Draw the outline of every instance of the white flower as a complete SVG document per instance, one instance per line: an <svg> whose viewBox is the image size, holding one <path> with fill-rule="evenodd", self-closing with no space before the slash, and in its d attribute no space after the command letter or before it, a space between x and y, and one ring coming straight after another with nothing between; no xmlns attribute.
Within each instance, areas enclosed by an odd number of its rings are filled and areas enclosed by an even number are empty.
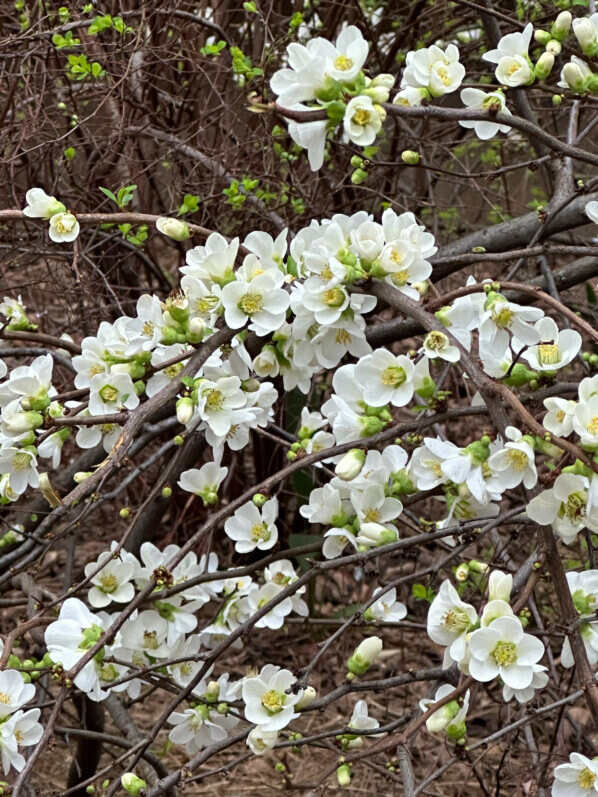
<svg viewBox="0 0 598 797"><path fill-rule="evenodd" d="M355 377L363 389L363 397L368 404L378 407L390 403L396 406L405 406L411 400L414 391L413 382L414 366L412 361L404 355L396 356L386 349L379 349L360 359L355 368Z"/></svg>
<svg viewBox="0 0 598 797"><path fill-rule="evenodd" d="M243 327L249 319L249 328L257 334L263 336L275 331L283 324L289 303L289 294L280 287L284 279L284 275L277 269L271 269L257 276L249 282L238 280L228 283L222 290L221 299L224 310L225 321L230 328L237 329Z"/></svg>
<svg viewBox="0 0 598 797"><path fill-rule="evenodd" d="M467 635L477 622L478 618L475 608L470 604L463 602L449 580L444 580L428 611L427 624L427 632L432 641L447 648L445 652L444 667L449 666L453 661L460 662L465 658L467 647Z"/></svg>
<svg viewBox="0 0 598 797"><path fill-rule="evenodd" d="M529 346L538 343L540 339L540 333L528 322L535 322L544 316L542 309L531 307L524 307L508 301L500 295L494 295L485 303L479 326L480 346L480 354L483 359L496 360L504 357L509 347L509 340L508 329L512 332L514 337L521 343Z"/></svg>
<svg viewBox="0 0 598 797"><path fill-rule="evenodd" d="M225 523L224 528L225 532L229 538L235 541L235 550L239 553L249 553L255 550L268 550L274 546L278 539L278 532L275 524L278 514L278 502L276 498L271 498L264 506L261 511L250 501L237 510Z"/></svg>
<svg viewBox="0 0 598 797"><path fill-rule="evenodd" d="M546 673L547 668L542 665L532 664L533 674L531 684L525 688L514 688L506 684L503 685L503 698L505 702L509 702L514 697L520 705L533 699L536 690L544 688L547 684L549 679Z"/></svg>
<svg viewBox="0 0 598 797"><path fill-rule="evenodd" d="M283 68L274 73L270 81L270 86L274 94L278 95L278 102L285 107L290 107L295 104L315 99L317 93L323 86L325 81L326 57L332 47L330 43L320 37L308 41L305 46L298 43L292 43L287 46L287 53L289 68Z"/></svg>
<svg viewBox="0 0 598 797"><path fill-rule="evenodd" d="M359 700L355 705L348 727L356 731L373 730L379 727L379 721L374 718L369 716L367 704L365 700ZM349 738L341 739L343 749L348 750L354 749L362 746L363 741L361 736L351 734ZM368 734L368 737L375 738L382 734Z"/></svg>
<svg viewBox="0 0 598 797"><path fill-rule="evenodd" d="M89 411L91 415L100 415L118 412L124 408L131 410L136 408L139 404L139 398L135 390L132 379L128 373L99 373L92 377L90 382Z"/></svg>
<svg viewBox="0 0 598 797"><path fill-rule="evenodd" d="M381 128L383 119L385 114L381 106L376 106L370 96L360 95L351 99L346 107L343 123L345 133L349 140L358 145L364 147L372 144Z"/></svg>
<svg viewBox="0 0 598 797"><path fill-rule="evenodd" d="M405 90L409 87L426 89L434 96L439 96L456 91L460 86L465 75L465 69L459 61L459 49L453 44L449 44L444 51L435 44L430 47L408 52L406 58L406 64L401 81L401 88ZM419 104L416 99L414 103L409 95L405 95L410 104Z"/></svg>
<svg viewBox="0 0 598 797"><path fill-rule="evenodd" d="M585 207L585 212L588 217L594 223L598 224L598 200L594 200L587 203Z"/></svg>
<svg viewBox="0 0 598 797"><path fill-rule="evenodd" d="M529 517L540 525L552 525L555 532L563 539L566 544L571 544L580 530L586 527L593 531L598 531L598 514L596 510L596 500L591 500L589 491L589 482L586 477L571 473L561 473L556 479L552 489L543 491L529 502L526 511ZM592 484L592 497L594 497L598 486L593 479Z"/></svg>
<svg viewBox="0 0 598 797"><path fill-rule="evenodd" d="M374 522L362 522L356 540L359 545L372 546L380 546L395 542L398 538L398 532L395 526L391 525L384 525Z"/></svg>
<svg viewBox="0 0 598 797"><path fill-rule="evenodd" d="M129 603L134 596L134 588L131 582L135 574L135 560L125 554L122 559L114 558L111 551L103 551L98 557L97 561L88 563L85 567L85 573L86 577L97 571L99 566L104 565L91 579L92 586L88 593L88 599L93 608L102 608L109 605L113 601L117 603Z"/></svg>
<svg viewBox="0 0 598 797"><path fill-rule="evenodd" d="M470 676L482 682L487 682L499 676L505 684L515 689L524 689L531 684L534 672L533 667L544 654L544 646L540 640L524 632L520 620L511 616L502 616L492 621L487 627L478 629L471 634L469 641L469 649L471 656L468 665Z"/></svg>
<svg viewBox="0 0 598 797"><path fill-rule="evenodd" d="M523 32L517 32L506 35L501 38L496 49L483 54L482 58L488 62L497 64L495 75L499 82L510 87L515 87L532 83L534 79L533 67L529 58L528 51L533 33L533 23L528 23Z"/></svg>
<svg viewBox="0 0 598 797"><path fill-rule="evenodd" d="M552 797L588 797L598 794L598 759L591 760L579 753L573 752L570 756L570 762L557 766L554 771L555 779L552 786Z"/></svg>
<svg viewBox="0 0 598 797"><path fill-rule="evenodd" d="M581 335L575 330L567 329L560 331L554 320L549 317L545 317L536 322L534 327L540 336L540 342L528 348L522 353L522 357L527 360L532 369L539 372L551 372L568 365L577 355L581 347Z"/></svg>
<svg viewBox="0 0 598 797"><path fill-rule="evenodd" d="M328 46L325 51L327 56L326 73L332 78L342 83L350 83L354 81L364 64L368 54L369 45L363 37L360 30L352 25L345 28L339 35L333 48Z"/></svg>
<svg viewBox="0 0 598 797"><path fill-rule="evenodd" d="M83 602L76 598L68 598L62 605L58 619L47 627L45 633L45 640L49 655L54 662L62 665L67 671L74 667L90 648L98 642L104 631L104 624L100 617L90 612ZM74 678L75 685L95 701L103 700L108 694L101 689L101 665L93 658L81 670Z"/></svg>
<svg viewBox="0 0 598 797"><path fill-rule="evenodd" d="M452 363L457 362L460 358L460 352L458 348L450 343L448 336L444 333L438 330L434 330L426 334L423 343L423 352L425 356L431 359L439 358Z"/></svg>
<svg viewBox="0 0 598 797"><path fill-rule="evenodd" d="M424 88L419 88L411 86L406 86L401 88L401 90L396 93L393 99L393 104L405 107L416 107L421 105L424 100L428 97L428 91Z"/></svg>
<svg viewBox="0 0 598 797"><path fill-rule="evenodd" d="M365 611L364 615L367 620L375 620L387 622L398 622L403 619L407 614L407 609L405 605L396 599L396 588L387 591ZM379 587L374 590L372 598L381 592L383 588Z"/></svg>
<svg viewBox="0 0 598 797"><path fill-rule="evenodd" d="M508 440L501 449L490 456L487 462L493 473L493 479L498 483L500 491L514 488L522 482L527 489L531 489L537 482L537 475L534 450L528 441L516 427L508 426L505 431Z"/></svg>
<svg viewBox="0 0 598 797"><path fill-rule="evenodd" d="M222 377L215 381L205 380L200 384L198 400L198 411L200 416L217 436L224 436L228 434L232 425L240 421L251 420L252 414L240 409L246 406L245 394L241 389L241 381L238 376Z"/></svg>
<svg viewBox="0 0 598 797"><path fill-rule="evenodd" d="M27 711L18 710L7 720L0 725L0 748L4 773L8 775L11 765L18 771L22 771L25 765L25 757L18 751L18 746L31 746L38 743L43 733L42 725L38 721L41 713L39 709L31 709Z"/></svg>
<svg viewBox="0 0 598 797"><path fill-rule="evenodd" d="M26 200L27 204L23 212L25 216L32 218L39 218L49 220L53 215L66 211L65 206L54 197L48 195L40 188L30 188L26 194Z"/></svg>
<svg viewBox="0 0 598 797"><path fill-rule="evenodd" d="M10 482L10 487L16 494L20 495L25 492L28 486L37 487L39 483L39 478L37 468L37 462L35 454L30 450L13 446L7 446L0 449L0 474L7 475Z"/></svg>
<svg viewBox="0 0 598 797"><path fill-rule="evenodd" d="M334 527L325 532L324 536L324 540L322 548L322 554L327 559L332 559L341 556L348 543L357 551L359 546L355 534L347 528L338 528Z"/></svg>
<svg viewBox="0 0 598 797"><path fill-rule="evenodd" d="M246 739L246 743L255 755L263 755L272 750L278 741L279 735L279 731L266 731L260 726L256 726L251 730Z"/></svg>
<svg viewBox="0 0 598 797"><path fill-rule="evenodd" d="M220 466L220 462L209 462L202 465L200 469L195 468L187 470L181 473L178 485L183 490L193 493L202 498L204 505L208 505L216 503L218 499L218 489L220 485L225 479L228 472L228 468Z"/></svg>
<svg viewBox="0 0 598 797"><path fill-rule="evenodd" d="M25 682L20 672L16 670L9 669L0 671L0 722L8 716L13 713L32 700L35 696L35 685Z"/></svg>
<svg viewBox="0 0 598 797"><path fill-rule="evenodd" d="M566 437L572 433L573 429L574 410L577 402L556 397L544 398L544 405L548 411L542 422L544 426L549 432L558 436Z"/></svg>
<svg viewBox="0 0 598 797"><path fill-rule="evenodd" d="M507 115L511 113L507 107L504 94L500 91L486 92L473 88L466 88L461 91L460 97L462 102L467 108L472 109L487 110L491 108L496 109L501 113ZM493 138L500 132L505 133L509 133L511 128L507 125L491 121L482 121L460 120L459 123L462 127L469 129L473 129L477 137L482 140L487 140Z"/></svg>
<svg viewBox="0 0 598 797"><path fill-rule="evenodd" d="M343 522L343 506L339 492L328 483L322 487L312 490L309 497L309 503L300 507L299 511L302 517L306 518L311 523L324 523L322 524L334 523L338 521Z"/></svg>
<svg viewBox="0 0 598 797"><path fill-rule="evenodd" d="M493 570L489 577L489 590L488 601L502 600L508 603L510 599L513 581L513 578L511 574L506 574L499 570Z"/></svg>
<svg viewBox="0 0 598 797"><path fill-rule="evenodd" d="M598 446L598 394L594 394L586 401L582 401L576 405L573 411L573 430L580 436L582 445L594 447Z"/></svg>
<svg viewBox="0 0 598 797"><path fill-rule="evenodd" d="M51 216L49 223L49 237L55 242L73 242L77 237L80 230L80 225L76 218L72 213L66 212L60 212Z"/></svg>
<svg viewBox="0 0 598 797"><path fill-rule="evenodd" d="M137 317L126 322L126 333L129 343L125 351L126 356L129 357L144 351L149 351L153 349L161 342L164 329L166 325L163 318L162 304L157 296L145 294L138 298L136 307Z"/></svg>
<svg viewBox="0 0 598 797"><path fill-rule="evenodd" d="M173 712L168 718L168 723L175 726L169 733L169 739L176 744L184 744L188 755L192 756L202 748L223 740L227 737L227 731L237 724L238 718L230 714L224 715L217 712L216 707L202 702L197 704L194 708L189 708L182 712Z"/></svg>
<svg viewBox="0 0 598 797"><path fill-rule="evenodd" d="M300 147L307 150L310 167L312 171L318 171L321 167L323 163L325 150L327 130L327 120L306 122L299 123L293 120L288 120L288 132L293 141ZM310 110L307 107L300 104L286 105L291 110Z"/></svg>
<svg viewBox="0 0 598 797"><path fill-rule="evenodd" d="M302 689L295 693L290 691L296 679L290 671L267 663L261 670L258 676L245 679L242 686L242 697L245 704L245 718L259 726L265 731L278 731L284 728L294 719L299 716L294 710L295 705L301 697Z"/></svg>
<svg viewBox="0 0 598 797"><path fill-rule="evenodd" d="M588 17L575 18L572 23L574 33L584 54L593 57L598 55L598 13L595 13Z"/></svg>
<svg viewBox="0 0 598 797"><path fill-rule="evenodd" d="M192 248L186 253L186 261L187 265L180 268L181 273L188 274L200 280L205 280L209 283L213 282L224 285L234 277L233 268L239 246L239 239L236 238L229 242L226 238L218 233L213 233L208 236L205 245Z"/></svg>
<svg viewBox="0 0 598 797"><path fill-rule="evenodd" d="M465 720L469 706L470 693L468 689L461 705L456 699L447 703L432 714L426 721L426 727L429 732L436 733L443 731L451 738L457 740L465 737ZM419 701L420 711L425 712L434 704L454 692L455 688L448 684L443 684L437 689L433 699L425 698Z"/></svg>

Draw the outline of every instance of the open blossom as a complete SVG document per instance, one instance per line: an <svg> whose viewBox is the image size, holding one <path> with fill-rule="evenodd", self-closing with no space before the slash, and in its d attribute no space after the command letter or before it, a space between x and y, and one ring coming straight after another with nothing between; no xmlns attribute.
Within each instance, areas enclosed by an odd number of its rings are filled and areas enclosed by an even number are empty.
<svg viewBox="0 0 598 797"><path fill-rule="evenodd" d="M43 733L43 727L38 721L41 714L40 709L31 709L26 711L18 710L0 725L0 750L4 774L7 775L12 765L20 773L25 765L25 757L19 751L19 747L31 746L37 744Z"/></svg>
<svg viewBox="0 0 598 797"><path fill-rule="evenodd" d="M228 468L220 466L220 462L207 462L199 468L190 469L181 473L178 484L181 489L195 494L202 498L205 506L218 502L218 489L220 485L225 479L228 472Z"/></svg>
<svg viewBox="0 0 598 797"><path fill-rule="evenodd" d="M544 405L548 411L544 417L542 422L545 428L550 432L558 436L567 437L572 433L573 429L574 410L576 405L575 401L564 399L557 397L544 398Z"/></svg>
<svg viewBox="0 0 598 797"><path fill-rule="evenodd" d="M468 663L469 672L476 680L487 682L500 675L504 683L515 689L523 689L529 686L533 678L533 667L544 654L544 646L540 640L524 632L520 620L511 616L502 616L492 621L487 627L478 629L472 633L469 642L470 659Z"/></svg>
<svg viewBox="0 0 598 797"><path fill-rule="evenodd" d="M90 384L89 409L91 415L99 415L115 413L123 409L135 409L139 404L139 398L135 390L132 379L128 373L99 373L92 377Z"/></svg>
<svg viewBox="0 0 598 797"><path fill-rule="evenodd" d="M16 670L9 669L0 671L0 722L21 708L35 697L35 686L30 683L25 683L22 674Z"/></svg>
<svg viewBox="0 0 598 797"><path fill-rule="evenodd" d="M406 63L401 82L401 89L405 90L410 87L415 89L422 88L426 89L434 96L439 96L456 91L460 86L465 76L465 69L459 61L459 49L453 44L449 44L444 51L436 45L408 52L406 58ZM410 104L418 104L412 102L407 95Z"/></svg>
<svg viewBox="0 0 598 797"><path fill-rule="evenodd" d="M445 658L445 667L454 661L459 662L465 658L467 646L467 635L474 627L478 619L477 612L473 606L461 600L456 590L449 581L445 580L441 584L440 588L429 609L427 621L427 632L429 637L438 644L446 647Z"/></svg>
<svg viewBox="0 0 598 797"><path fill-rule="evenodd" d="M351 99L347 105L343 124L345 133L352 142L362 146L371 145L375 140L377 134L381 128L385 113L382 107L375 105L370 97L362 95Z"/></svg>
<svg viewBox="0 0 598 797"><path fill-rule="evenodd" d="M66 212L60 212L51 216L49 223L49 235L52 241L60 243L65 242L73 242L77 237L80 230L80 225L76 218L72 213Z"/></svg>
<svg viewBox="0 0 598 797"><path fill-rule="evenodd" d="M501 113L507 115L511 113L507 107L504 94L500 91L487 92L474 88L466 88L461 91L460 98L464 105L471 110L497 110ZM490 120L486 121L460 120L459 124L464 128L473 129L477 137L482 140L487 140L493 138L500 132L509 133L511 129L508 125L498 123Z"/></svg>
<svg viewBox="0 0 598 797"><path fill-rule="evenodd" d="M495 73L497 80L504 85L511 87L526 85L534 81L534 71L528 53L529 47L533 33L533 23L528 23L523 32L518 32L505 35L500 40L496 49L483 54L482 59L497 65Z"/></svg>
<svg viewBox="0 0 598 797"><path fill-rule="evenodd" d="M302 689L294 694L291 689L296 680L290 671L271 664L266 664L257 676L246 678L242 686L242 697L245 704L245 718L259 726L265 731L278 731L284 728L294 719L299 716L295 711L295 706L302 694Z"/></svg>
<svg viewBox="0 0 598 797"><path fill-rule="evenodd" d="M378 349L371 354L360 359L355 368L355 377L363 389L364 401L373 406L382 406L388 403L398 406L405 406L411 400L414 391L413 382L414 366L412 361L404 355L395 356L386 349Z"/></svg>
<svg viewBox="0 0 598 797"><path fill-rule="evenodd" d="M432 359L439 358L451 363L456 362L460 359L460 352L457 346L451 344L448 336L442 331L435 330L430 332L425 336L423 344L423 351L426 357Z"/></svg>
<svg viewBox="0 0 598 797"><path fill-rule="evenodd" d="M129 603L134 596L134 587L131 581L134 577L136 568L134 558L123 554L123 559L113 557L112 551L104 551L99 556L96 562L90 562L85 567L85 577L91 576L92 587L88 594L88 599L93 608L102 608L109 605L113 601L117 603ZM100 572L95 572L101 566Z"/></svg>
<svg viewBox="0 0 598 797"><path fill-rule="evenodd" d="M278 539L278 532L275 524L278 514L278 500L274 498L266 502L261 511L251 502L246 503L239 509L225 523L224 530L228 537L235 541L235 548L238 553L249 553L255 550L267 550L273 547Z"/></svg>
<svg viewBox="0 0 598 797"><path fill-rule="evenodd" d="M595 478L590 482L585 476L569 473L561 473L556 479L552 488L542 492L530 501L526 510L529 517L540 525L552 525L555 532L563 539L566 544L571 544L580 530L586 527L598 533L598 483Z"/></svg>
<svg viewBox="0 0 598 797"><path fill-rule="evenodd" d="M591 797L598 794L598 758L590 759L580 753L572 752L569 758L569 763L559 764L554 771L555 778L552 788L552 797Z"/></svg>
<svg viewBox="0 0 598 797"><path fill-rule="evenodd" d="M284 275L277 269L270 269L248 282L241 280L236 280L225 285L222 290L221 299L224 310L225 320L228 326L234 329L242 328L249 320L249 328L257 334L263 336L276 330L281 326L285 319L286 311L289 305L289 294L280 287L284 279Z"/></svg>
<svg viewBox="0 0 598 797"><path fill-rule="evenodd" d="M498 484L501 491L514 488L521 483L529 490L537 483L537 475L534 450L529 441L525 439L519 429L509 426L505 431L508 439L502 448L491 455L488 460L488 465L493 473L493 478Z"/></svg>
<svg viewBox="0 0 598 797"><path fill-rule="evenodd" d="M534 327L540 336L540 342L527 348L523 351L522 356L529 364L532 369L541 373L554 371L568 365L576 356L580 350L582 341L581 336L576 330L567 329L559 330L557 325L553 319L546 317L536 322Z"/></svg>

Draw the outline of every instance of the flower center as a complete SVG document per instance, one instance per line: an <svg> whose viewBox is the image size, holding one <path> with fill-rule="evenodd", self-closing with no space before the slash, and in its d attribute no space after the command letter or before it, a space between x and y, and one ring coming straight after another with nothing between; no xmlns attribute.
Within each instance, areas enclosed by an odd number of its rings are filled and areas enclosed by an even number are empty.
<svg viewBox="0 0 598 797"><path fill-rule="evenodd" d="M330 307L340 307L344 303L345 299L345 292L339 287L337 286L324 292L323 296L323 300L326 305Z"/></svg>
<svg viewBox="0 0 598 797"><path fill-rule="evenodd" d="M334 66L336 70L344 72L348 71L352 68L354 63L352 59L345 55L339 55L334 61Z"/></svg>
<svg viewBox="0 0 598 797"><path fill-rule="evenodd" d="M205 393L206 401L206 406L211 410L221 410L223 403L223 396L220 390L214 389L210 389Z"/></svg>
<svg viewBox="0 0 598 797"><path fill-rule="evenodd" d="M283 572L278 571L271 580L275 583L280 586L284 586L288 585L291 580L291 576L285 576Z"/></svg>
<svg viewBox="0 0 598 797"><path fill-rule="evenodd" d="M267 541L270 539L271 535L265 523L257 524L252 527L250 532L252 541L256 543L260 541Z"/></svg>
<svg viewBox="0 0 598 797"><path fill-rule="evenodd" d="M585 769L581 771L578 777L578 783L580 787L585 790L589 790L593 789L596 776L589 768L585 768Z"/></svg>
<svg viewBox="0 0 598 797"><path fill-rule="evenodd" d="M170 379L172 379L176 377L184 367L184 363L180 362L167 367L167 368L163 369L164 374Z"/></svg>
<svg viewBox="0 0 598 797"><path fill-rule="evenodd" d="M328 263L323 269L322 268L321 275L322 279L328 281L333 278L333 274L329 265Z"/></svg>
<svg viewBox="0 0 598 797"><path fill-rule="evenodd" d="M594 416L591 420L586 427L587 431L594 436L598 436L598 416Z"/></svg>
<svg viewBox="0 0 598 797"><path fill-rule="evenodd" d="M491 317L496 326L502 329L508 328L514 314L507 306L497 311L493 311Z"/></svg>
<svg viewBox="0 0 598 797"><path fill-rule="evenodd" d="M147 336L153 336L155 330L155 326L152 322L146 321L143 326L142 329L143 334Z"/></svg>
<svg viewBox="0 0 598 797"><path fill-rule="evenodd" d="M454 607L447 611L442 620L443 626L448 629L455 632L461 632L467 630L470 624L470 620L465 610L457 607Z"/></svg>
<svg viewBox="0 0 598 797"><path fill-rule="evenodd" d="M363 108L359 108L354 112L352 120L359 126L367 126L370 122L371 113L367 109Z"/></svg>
<svg viewBox="0 0 598 797"><path fill-rule="evenodd" d="M516 72L518 71L520 67L518 63L514 62L509 67L507 71L509 76L511 76Z"/></svg>
<svg viewBox="0 0 598 797"><path fill-rule="evenodd" d="M556 413L556 418L559 423L561 423L565 420L566 414L564 410L558 410Z"/></svg>
<svg viewBox="0 0 598 797"><path fill-rule="evenodd" d="M144 645L146 649L153 650L157 649L158 647L157 633L154 629L153 631L144 631L143 634Z"/></svg>
<svg viewBox="0 0 598 797"><path fill-rule="evenodd" d="M391 279L393 283L399 287L402 287L407 284L409 277L409 271L406 269L391 275ZM394 259L392 255L390 259Z"/></svg>
<svg viewBox="0 0 598 797"><path fill-rule="evenodd" d="M335 336L335 341L336 343L345 345L351 342L351 335L347 331L343 329L339 329Z"/></svg>
<svg viewBox="0 0 598 797"><path fill-rule="evenodd" d="M396 365L398 366L389 366L382 372L381 381L383 385L397 388L405 382L407 377L403 367Z"/></svg>
<svg viewBox="0 0 598 797"><path fill-rule="evenodd" d="M286 696L280 693L275 690L270 690L262 696L262 705L266 710L269 715L273 715L282 712L286 698Z"/></svg>
<svg viewBox="0 0 598 797"><path fill-rule="evenodd" d="M525 470L528 464L528 458L526 454L519 449L510 449L507 455L507 457L511 466L515 471L520 472Z"/></svg>
<svg viewBox="0 0 598 797"><path fill-rule="evenodd" d="M586 514L586 509L587 499L584 493L578 492L569 495L566 502L562 502L561 505L559 514L563 515L571 522L576 523L582 521Z"/></svg>
<svg viewBox="0 0 598 797"><path fill-rule="evenodd" d="M108 574L100 577L100 587L103 592L109 594L113 593L117 589L118 585L118 581L116 577L112 574Z"/></svg>
<svg viewBox="0 0 598 797"><path fill-rule="evenodd" d="M560 363L560 353L557 345L553 344L541 344L537 346L538 354L538 358L541 364L546 365Z"/></svg>
<svg viewBox="0 0 598 797"><path fill-rule="evenodd" d="M443 332L439 331L431 331L426 337L425 341L428 348L434 351L439 351L448 346L449 342L448 338Z"/></svg>
<svg viewBox="0 0 598 797"><path fill-rule="evenodd" d="M449 71L445 68L440 68L442 69L437 69L437 74L440 78L444 86L449 86L451 83L451 79Z"/></svg>
<svg viewBox="0 0 598 797"><path fill-rule="evenodd" d="M106 385L100 389L99 394L103 401L111 403L116 401L118 397L118 389L111 385Z"/></svg>
<svg viewBox="0 0 598 797"><path fill-rule="evenodd" d="M365 522L378 522L380 517L380 513L378 509L370 508L364 514L364 518Z"/></svg>
<svg viewBox="0 0 598 797"><path fill-rule="evenodd" d="M10 694L4 692L0 692L0 703L7 705L10 704L11 700Z"/></svg>
<svg viewBox="0 0 598 797"><path fill-rule="evenodd" d="M26 452L21 451L14 456L12 460L12 466L15 471L21 471L27 469L29 466L31 459L30 455Z"/></svg>
<svg viewBox="0 0 598 797"><path fill-rule="evenodd" d="M442 477L443 473L442 468L439 462L435 460L426 460L423 464L429 469L431 470L436 477Z"/></svg>
<svg viewBox="0 0 598 797"><path fill-rule="evenodd" d="M498 666L508 666L517 661L517 652L516 643L501 641L495 647L491 654L492 657Z"/></svg>
<svg viewBox="0 0 598 797"><path fill-rule="evenodd" d="M246 293L241 299L239 303L239 307L246 315L251 315L262 310L262 296L255 293Z"/></svg>

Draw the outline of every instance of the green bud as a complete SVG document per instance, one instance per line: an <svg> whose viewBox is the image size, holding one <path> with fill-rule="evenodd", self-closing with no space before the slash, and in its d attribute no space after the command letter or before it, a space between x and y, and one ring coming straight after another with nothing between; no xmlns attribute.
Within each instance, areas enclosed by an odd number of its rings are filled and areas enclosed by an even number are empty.
<svg viewBox="0 0 598 797"><path fill-rule="evenodd" d="M343 764L337 768L337 780L340 787L343 788L349 786L351 781L351 769L349 764Z"/></svg>
<svg viewBox="0 0 598 797"><path fill-rule="evenodd" d="M126 507L124 507L119 510L119 516L123 519L127 519L131 516L131 512L130 508Z"/></svg>
<svg viewBox="0 0 598 797"><path fill-rule="evenodd" d="M173 442L175 446L182 446L184 442L184 438L182 435L178 435L174 437Z"/></svg>
<svg viewBox="0 0 598 797"><path fill-rule="evenodd" d="M352 173L351 178L351 182L356 185L361 185L368 178L368 174L363 168L358 168Z"/></svg>
<svg viewBox="0 0 598 797"><path fill-rule="evenodd" d="M420 153L410 150L406 150L401 153L401 159L405 164L413 166L417 165L420 161Z"/></svg>
<svg viewBox="0 0 598 797"><path fill-rule="evenodd" d="M133 797L138 797L141 791L145 789L147 785L146 781L140 778L131 772L127 772L121 776L121 783L124 789Z"/></svg>
<svg viewBox="0 0 598 797"><path fill-rule="evenodd" d="M259 508L263 507L267 501L268 497L260 493L258 493L253 496L252 500L253 504Z"/></svg>
<svg viewBox="0 0 598 797"><path fill-rule="evenodd" d="M162 488L161 494L163 498L168 499L172 496L172 487L168 485L167 485Z"/></svg>

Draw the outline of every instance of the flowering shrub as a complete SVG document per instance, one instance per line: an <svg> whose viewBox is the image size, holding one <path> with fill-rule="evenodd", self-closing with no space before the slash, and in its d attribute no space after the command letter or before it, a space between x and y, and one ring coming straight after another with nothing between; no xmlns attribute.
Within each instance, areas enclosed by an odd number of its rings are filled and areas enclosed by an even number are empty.
<svg viewBox="0 0 598 797"><path fill-rule="evenodd" d="M21 795L51 754L52 738L82 737L64 793L82 789L157 796L194 781L268 760L288 788L312 790L335 776L339 787L350 787L366 766L411 796L435 787L447 794L449 768L468 766L486 794L477 751L518 744L521 736L529 789L572 797L598 791L594 741L580 732L598 721L598 575L594 551L598 529L598 372L595 278L598 273L596 155L590 145L597 85L598 16L564 10L506 27L504 14L488 11L462 34L403 49L398 30L373 40L366 25L345 24L330 38L320 17L289 22L295 40L270 52L262 97L247 97L258 116L283 118L294 146L281 161L302 163L302 148L322 187L347 176L348 164L334 171L335 148L350 147L352 174L342 190L357 191L362 204L273 225L243 222L242 234L223 216L207 229L191 220L200 199L187 193L176 215L132 211L136 185L101 190L119 211L82 213L49 181L27 187L22 205L0 211L3 223L55 244L51 257L69 256L69 284L81 285L80 264L94 268L94 236L115 235L145 265L147 236L171 268L158 271L160 286L141 278L122 305L109 278L97 267L112 309L69 319L68 332L52 335L52 320L26 298L27 282L3 295L0 362L0 579L9 616L0 658L0 751L8 788ZM403 207L367 181L372 169L400 164L388 131L393 123L417 142L409 124L432 119L450 122L451 135L476 147L509 147L545 173L551 187L546 206L470 233L439 226L433 207ZM269 222L279 218L248 176L224 189L232 215L251 197ZM122 17L105 16L71 28L62 8L59 50L72 30L135 34ZM236 93L263 74L241 49L230 47ZM421 168L430 185L447 169L423 161L417 149L401 151L401 169ZM106 80L102 65L79 55L70 67L72 80ZM545 123L538 111L547 92L567 111L565 128ZM443 739L443 760L425 760L417 745L433 744L423 729ZM308 782L294 757L320 753L320 773ZM577 750L563 745L562 717L573 706ZM85 742L123 747L107 762L86 752ZM109 710L121 738L87 722ZM243 11L264 34L269 26L254 2ZM227 41L207 40L201 55L215 60ZM67 552L58 576L45 573L56 551ZM286 130L277 127L261 143L273 148ZM459 143L446 139L453 165L460 163ZM368 6L363 16L374 24L381 9ZM197 23L218 32L221 24L209 17ZM471 264L471 272L438 282Z"/></svg>

